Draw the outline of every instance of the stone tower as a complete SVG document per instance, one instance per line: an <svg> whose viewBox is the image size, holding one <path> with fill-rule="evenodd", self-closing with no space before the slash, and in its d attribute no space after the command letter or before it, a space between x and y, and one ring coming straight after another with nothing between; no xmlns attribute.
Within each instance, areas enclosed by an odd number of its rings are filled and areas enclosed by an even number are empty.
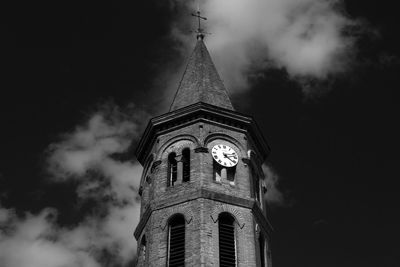
<svg viewBox="0 0 400 267"><path fill-rule="evenodd" d="M144 168L140 186L141 204L140 221L133 236L138 240L138 254L137 266L241 266L245 267L258 266L271 266L270 247L271 226L267 219L267 211L263 196L266 191L264 184L264 177L261 166L269 152L269 148L254 120L250 117L235 111L204 43L204 36L200 33L197 37L197 43L187 65L169 112L151 119L136 150L136 156Z"/></svg>

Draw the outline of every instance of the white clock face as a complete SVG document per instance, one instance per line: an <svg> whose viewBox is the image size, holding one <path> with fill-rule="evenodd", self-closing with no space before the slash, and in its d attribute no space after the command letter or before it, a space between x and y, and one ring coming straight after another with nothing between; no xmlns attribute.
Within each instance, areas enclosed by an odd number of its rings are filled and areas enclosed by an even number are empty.
<svg viewBox="0 0 400 267"><path fill-rule="evenodd" d="M218 144L212 148L212 149L211 153L215 161L221 165L227 167L232 167L238 164L238 156L234 149L226 145Z"/></svg>

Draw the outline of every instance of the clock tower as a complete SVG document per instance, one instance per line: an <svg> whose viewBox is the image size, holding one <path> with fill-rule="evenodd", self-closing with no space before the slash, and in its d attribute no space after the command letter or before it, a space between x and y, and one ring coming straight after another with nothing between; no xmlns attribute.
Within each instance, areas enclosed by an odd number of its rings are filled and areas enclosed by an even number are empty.
<svg viewBox="0 0 400 267"><path fill-rule="evenodd" d="M141 206L140 221L134 233L135 237L138 241L137 266L232 266L249 267L254 266L271 267L270 243L272 228L267 218L267 207L263 197L266 191L261 165L265 160L269 152L269 148L256 123L251 117L235 111L205 45L203 33L199 30L195 47L188 61L187 66L168 113L151 119L141 139L136 151L137 158L144 168L140 185Z"/></svg>

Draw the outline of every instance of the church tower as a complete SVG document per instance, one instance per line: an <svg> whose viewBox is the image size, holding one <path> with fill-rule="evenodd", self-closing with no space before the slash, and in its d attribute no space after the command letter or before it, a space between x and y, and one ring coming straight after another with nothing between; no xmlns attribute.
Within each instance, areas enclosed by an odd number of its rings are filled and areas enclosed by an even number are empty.
<svg viewBox="0 0 400 267"><path fill-rule="evenodd" d="M136 151L137 158L144 168L140 186L141 204L140 221L134 233L138 243L137 266L167 266L171 267L184 266L217 266L262 267L271 266L270 239L272 228L267 218L267 208L263 196L266 191L263 172L261 166L269 152L269 148L254 120L248 116L235 111L203 40L205 36L199 31L194 50L190 57L185 71L168 113L151 119L141 139Z"/></svg>

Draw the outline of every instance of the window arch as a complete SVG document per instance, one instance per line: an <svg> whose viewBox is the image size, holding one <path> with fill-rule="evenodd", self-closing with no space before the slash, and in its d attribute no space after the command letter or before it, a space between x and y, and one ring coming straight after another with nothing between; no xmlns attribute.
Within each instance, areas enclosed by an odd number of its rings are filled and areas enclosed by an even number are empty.
<svg viewBox="0 0 400 267"><path fill-rule="evenodd" d="M168 244L167 267L179 267L184 266L185 260L185 220L183 215L175 215L169 220L168 227Z"/></svg>
<svg viewBox="0 0 400 267"><path fill-rule="evenodd" d="M231 214L224 212L219 215L218 219L219 241L219 261L221 267L232 267L236 266L236 249L235 228L234 224L235 220Z"/></svg>
<svg viewBox="0 0 400 267"><path fill-rule="evenodd" d="M168 175L167 186L174 186L177 180L177 165L176 154L177 153L173 152L168 155Z"/></svg>
<svg viewBox="0 0 400 267"><path fill-rule="evenodd" d="M184 148L179 156L178 154L177 156L176 152L171 152L168 156L168 175L167 186L173 186L177 184L190 181L190 148Z"/></svg>

